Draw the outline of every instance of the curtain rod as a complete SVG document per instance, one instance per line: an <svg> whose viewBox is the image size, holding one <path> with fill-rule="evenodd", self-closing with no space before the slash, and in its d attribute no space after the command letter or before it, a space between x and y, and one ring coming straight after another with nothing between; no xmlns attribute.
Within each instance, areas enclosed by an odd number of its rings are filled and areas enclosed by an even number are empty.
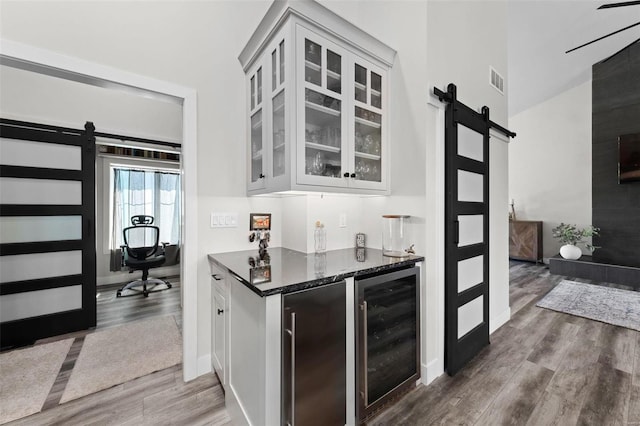
<svg viewBox="0 0 640 426"><path fill-rule="evenodd" d="M0 124L4 124L19 127L33 128L53 131L65 133L82 134L84 130L44 124L3 118L0 118ZM94 132L94 136L99 137L124 141L128 141L151 144L170 147L180 149L182 144L171 142L161 141L143 138L120 135L102 132Z"/></svg>

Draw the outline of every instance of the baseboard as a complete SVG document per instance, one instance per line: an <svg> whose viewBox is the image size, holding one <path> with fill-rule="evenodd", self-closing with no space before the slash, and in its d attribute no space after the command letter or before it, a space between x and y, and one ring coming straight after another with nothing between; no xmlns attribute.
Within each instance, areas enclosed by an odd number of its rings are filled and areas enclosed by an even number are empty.
<svg viewBox="0 0 640 426"><path fill-rule="evenodd" d="M422 382L425 386L429 384L444 373L443 361L437 358L426 364L421 364L422 370Z"/></svg>
<svg viewBox="0 0 640 426"><path fill-rule="evenodd" d="M506 307L508 308L505 310L500 314L496 317L492 319L490 319L490 324L489 333L491 334L507 322L508 322L511 316L511 312L510 307Z"/></svg>
<svg viewBox="0 0 640 426"><path fill-rule="evenodd" d="M198 376L206 374L212 371L212 361L211 354L205 354L207 355L200 356L197 360L197 374Z"/></svg>
<svg viewBox="0 0 640 426"><path fill-rule="evenodd" d="M141 272L127 273L129 272L113 272L106 276L97 276L96 281L97 286L105 285L118 284L134 280L141 277ZM155 277L175 276L180 274L180 266L178 265L164 267L151 269L150 272L150 276Z"/></svg>
<svg viewBox="0 0 640 426"><path fill-rule="evenodd" d="M247 425L247 426L251 425L250 421L249 421L243 406L238 399L233 386L229 385L228 390L225 394L225 408L229 414L234 425L243 426Z"/></svg>

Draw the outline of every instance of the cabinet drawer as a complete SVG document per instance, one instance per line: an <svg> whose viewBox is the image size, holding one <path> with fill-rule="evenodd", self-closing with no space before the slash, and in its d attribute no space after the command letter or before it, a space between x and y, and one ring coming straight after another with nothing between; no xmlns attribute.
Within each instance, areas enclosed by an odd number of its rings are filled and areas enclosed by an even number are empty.
<svg viewBox="0 0 640 426"><path fill-rule="evenodd" d="M222 295L226 295L226 277L227 275L225 271L211 264L211 280L213 284L213 290L217 291Z"/></svg>

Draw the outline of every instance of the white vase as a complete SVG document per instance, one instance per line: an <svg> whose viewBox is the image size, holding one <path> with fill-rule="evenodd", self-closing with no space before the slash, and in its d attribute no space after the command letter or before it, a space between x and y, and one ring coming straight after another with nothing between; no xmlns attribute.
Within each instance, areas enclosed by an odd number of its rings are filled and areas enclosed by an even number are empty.
<svg viewBox="0 0 640 426"><path fill-rule="evenodd" d="M575 245L567 244L568 245L563 245L560 249L560 254L563 258L571 260L575 260L579 259L582 255L582 251L579 247Z"/></svg>

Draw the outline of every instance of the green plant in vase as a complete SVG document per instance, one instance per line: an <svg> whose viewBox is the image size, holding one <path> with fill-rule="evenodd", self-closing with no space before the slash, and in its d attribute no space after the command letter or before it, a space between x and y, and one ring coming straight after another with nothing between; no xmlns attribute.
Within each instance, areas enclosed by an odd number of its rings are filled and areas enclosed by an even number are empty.
<svg viewBox="0 0 640 426"><path fill-rule="evenodd" d="M563 258L568 259L575 260L581 257L582 253L581 249L577 245L582 244L592 253L597 247L592 245L586 238L599 235L600 229L591 225L584 228L579 228L575 225L562 223L551 230L553 237L559 240L562 245L560 249L560 253Z"/></svg>

